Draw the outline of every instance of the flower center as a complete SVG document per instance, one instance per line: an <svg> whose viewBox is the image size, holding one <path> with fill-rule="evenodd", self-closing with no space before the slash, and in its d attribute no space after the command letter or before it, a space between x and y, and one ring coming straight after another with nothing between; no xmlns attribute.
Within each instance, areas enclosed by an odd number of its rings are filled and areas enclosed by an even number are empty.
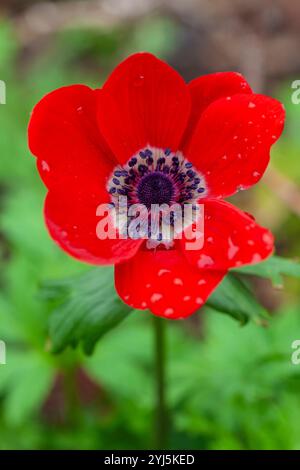
<svg viewBox="0 0 300 470"><path fill-rule="evenodd" d="M173 196L174 192L173 184L169 177L159 171L155 171L147 174L141 178L138 184L137 190L137 194L139 201L143 204L149 209L151 209L151 204L170 204Z"/></svg>
<svg viewBox="0 0 300 470"><path fill-rule="evenodd" d="M175 227L174 221L181 217L177 211L179 206L183 214L186 205L190 204L194 211L198 200L206 196L207 190L204 177L194 168L192 163L185 159L181 152L173 152L169 149L162 149L148 146L131 157L125 165L116 167L107 183L107 189L111 197L112 205L117 215L124 214L132 204L142 204L146 209L146 214L144 213L145 223L152 218L155 206L161 207L162 212L159 216L163 221L165 214L170 213L171 239L173 239ZM120 232L126 232L130 221L130 216L124 227L117 225ZM153 229L150 227L148 233L152 239ZM182 227L191 224L183 221ZM160 232L160 240L165 239ZM175 214L173 205L177 206Z"/></svg>

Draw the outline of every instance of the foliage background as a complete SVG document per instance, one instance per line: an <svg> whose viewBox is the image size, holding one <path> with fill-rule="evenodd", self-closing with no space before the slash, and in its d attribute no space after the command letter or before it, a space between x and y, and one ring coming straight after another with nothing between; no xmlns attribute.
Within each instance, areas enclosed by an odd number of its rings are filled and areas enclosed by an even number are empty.
<svg viewBox="0 0 300 470"><path fill-rule="evenodd" d="M262 181L254 188L235 197L234 202L244 209L255 214L259 222L271 228L276 235L278 254L288 257L299 257L300 213L299 119L300 107L291 103L291 82L300 77L299 38L300 10L298 1L229 1L211 2L202 0L170 1L67 0L48 2L28 0L4 0L0 7L0 79L7 83L7 105L0 105L0 337L7 343L7 365L0 365L0 449L103 449L150 448L154 445L152 423L155 399L153 377L153 335L150 314L133 312L115 329L101 339L92 356L86 356L80 347L55 354L50 353L49 318L53 308L48 295L39 293L41 283L87 272L88 268L61 253L48 236L41 217L45 190L37 175L34 161L27 148L26 129L32 107L47 91L72 83L84 83L99 87L107 75L120 60L135 51L148 50L167 60L188 80L200 74L223 70L236 70L242 72L256 91L276 96L283 101L287 111L287 122L284 136L272 151L272 166ZM300 366L291 365L291 341L300 339L299 280L285 279L285 289L274 289L269 281L260 279L253 284L258 299L273 315L267 328L251 323L243 327L229 317L206 308L185 322L168 322L168 401L172 417L169 448L218 449L300 449Z"/></svg>

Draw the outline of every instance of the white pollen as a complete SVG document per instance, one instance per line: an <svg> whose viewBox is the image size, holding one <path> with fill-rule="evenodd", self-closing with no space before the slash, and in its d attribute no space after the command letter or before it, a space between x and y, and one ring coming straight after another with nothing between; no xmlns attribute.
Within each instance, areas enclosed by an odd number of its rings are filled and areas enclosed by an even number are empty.
<svg viewBox="0 0 300 470"><path fill-rule="evenodd" d="M250 239L249 239L247 243L249 244L247 245L254 246L254 241Z"/></svg>
<svg viewBox="0 0 300 470"><path fill-rule="evenodd" d="M254 171L253 174L254 177L259 177L260 176L260 172L256 171Z"/></svg>
<svg viewBox="0 0 300 470"><path fill-rule="evenodd" d="M146 302L142 302L141 305L142 308L146 308L147 307L147 303Z"/></svg>
<svg viewBox="0 0 300 470"><path fill-rule="evenodd" d="M178 278L175 278L174 280L174 284L177 285L183 285L183 283L182 279Z"/></svg>
<svg viewBox="0 0 300 470"><path fill-rule="evenodd" d="M206 284L206 280L202 279L200 279L197 284L200 285L202 285Z"/></svg>
<svg viewBox="0 0 300 470"><path fill-rule="evenodd" d="M128 300L130 296L129 295L125 295L124 298L124 300Z"/></svg>
<svg viewBox="0 0 300 470"><path fill-rule="evenodd" d="M248 107L249 108L255 108L256 106L256 104L252 102L249 102Z"/></svg>
<svg viewBox="0 0 300 470"><path fill-rule="evenodd" d="M203 299L199 297L196 298L196 303L199 305L204 303Z"/></svg>
<svg viewBox="0 0 300 470"><path fill-rule="evenodd" d="M150 288L151 286L151 284L149 282L147 285L146 283L146 288Z"/></svg>
<svg viewBox="0 0 300 470"><path fill-rule="evenodd" d="M207 240L209 243L213 243L214 241L213 236L212 238L211 236L207 238Z"/></svg>
<svg viewBox="0 0 300 470"><path fill-rule="evenodd" d="M183 299L185 301L189 301L191 298L191 296L184 296Z"/></svg>
<svg viewBox="0 0 300 470"><path fill-rule="evenodd" d="M158 301L163 297L162 294L158 293L154 293L151 297L150 300L153 304L154 303Z"/></svg>

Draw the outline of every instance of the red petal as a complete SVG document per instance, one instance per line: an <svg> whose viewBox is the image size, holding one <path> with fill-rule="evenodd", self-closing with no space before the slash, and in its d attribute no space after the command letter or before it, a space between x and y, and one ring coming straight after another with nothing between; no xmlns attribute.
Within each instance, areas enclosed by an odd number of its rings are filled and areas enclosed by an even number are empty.
<svg viewBox="0 0 300 470"><path fill-rule="evenodd" d="M78 186L64 186L49 190L45 204L45 218L47 226L51 236L58 245L70 255L84 262L95 264L114 264L128 259L136 253L142 241L138 241L130 239L110 239L100 240L97 236L96 231L97 225L103 217L96 216L96 211L99 204L109 202L109 198L105 189L99 190L98 185L94 186L90 180L82 184L82 180Z"/></svg>
<svg viewBox="0 0 300 470"><path fill-rule="evenodd" d="M106 177L112 169L115 163L111 153L99 132L96 117L96 92L82 85L67 86L54 91L45 96L35 107L32 114L28 130L29 144L32 153L38 157L38 166L42 179L49 188L58 183L71 180L75 182L83 178L98 182L104 186Z"/></svg>
<svg viewBox="0 0 300 470"><path fill-rule="evenodd" d="M189 145L185 152L186 157L194 164L205 177L210 197L223 197L231 195L239 189L244 189L256 183L262 176L269 162L269 154L271 145L277 140L283 129L285 113L281 103L274 99L261 95L235 95L229 99L223 98L214 102L204 111Z"/></svg>
<svg viewBox="0 0 300 470"><path fill-rule="evenodd" d="M173 319L183 318L191 315L204 304L208 297L225 275L224 271L222 272L196 269L189 265L180 251L175 249L169 250L146 250L142 249L130 260L115 267L115 278L116 290L125 303L135 308L144 309L148 308L156 315Z"/></svg>
<svg viewBox="0 0 300 470"><path fill-rule="evenodd" d="M170 148L176 151L186 126L190 109L190 96L186 85L180 75L169 66L152 55L147 53L139 53L129 57L114 70L99 94L99 124L104 136L121 163L125 162L136 152L148 144L161 148Z"/></svg>
<svg viewBox="0 0 300 470"><path fill-rule="evenodd" d="M251 264L259 262L271 255L273 251L273 235L266 229L255 223L253 218L225 201L207 201L204 206L204 245L202 249L198 250L186 249L186 239L180 240L181 247L186 257L191 264L200 268L223 270L246 264Z"/></svg>
<svg viewBox="0 0 300 470"><path fill-rule="evenodd" d="M248 94L253 92L245 79L241 74L234 72L220 72L202 76L191 81L188 86L192 97L192 105L191 112L187 129L185 133L184 144L190 139L195 129L200 117L203 112L210 104L218 99L225 97L232 96L236 94Z"/></svg>

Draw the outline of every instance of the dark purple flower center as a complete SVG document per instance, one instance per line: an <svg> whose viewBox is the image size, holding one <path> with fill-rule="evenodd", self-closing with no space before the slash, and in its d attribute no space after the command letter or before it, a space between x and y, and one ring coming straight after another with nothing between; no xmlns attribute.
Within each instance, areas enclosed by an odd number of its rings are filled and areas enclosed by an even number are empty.
<svg viewBox="0 0 300 470"><path fill-rule="evenodd" d="M138 184L137 191L137 195L140 203L144 204L149 210L152 204L170 204L174 195L174 191L173 184L169 177L162 173L157 171L153 171L155 172L149 173L142 177Z"/></svg>

